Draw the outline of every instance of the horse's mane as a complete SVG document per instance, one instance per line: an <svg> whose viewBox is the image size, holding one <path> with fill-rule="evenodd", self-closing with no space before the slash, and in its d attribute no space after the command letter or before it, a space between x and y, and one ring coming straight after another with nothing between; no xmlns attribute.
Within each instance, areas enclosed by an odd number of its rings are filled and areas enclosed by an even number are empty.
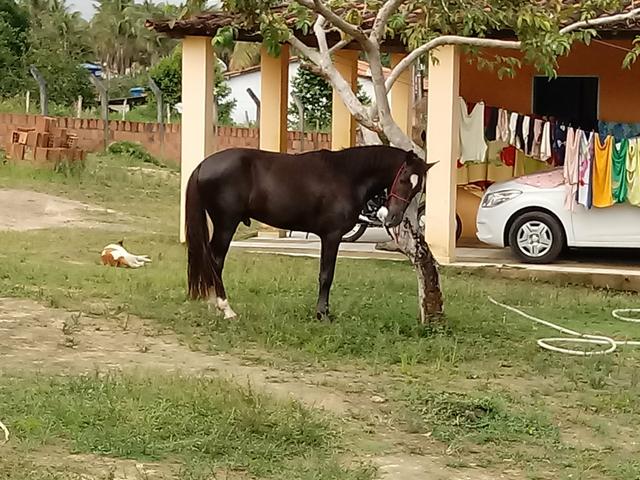
<svg viewBox="0 0 640 480"><path fill-rule="evenodd" d="M391 166L397 169L406 157L406 152L398 148L384 145L369 145L371 146L352 147L337 151L323 151L324 158L345 173L351 173L355 175L361 175L363 171L372 170L387 169Z"/></svg>

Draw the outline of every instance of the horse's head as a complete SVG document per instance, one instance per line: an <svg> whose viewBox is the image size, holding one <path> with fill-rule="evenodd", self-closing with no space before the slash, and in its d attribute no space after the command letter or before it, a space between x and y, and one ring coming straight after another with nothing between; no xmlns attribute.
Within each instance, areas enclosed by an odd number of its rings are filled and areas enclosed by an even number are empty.
<svg viewBox="0 0 640 480"><path fill-rule="evenodd" d="M387 201L385 206L381 207L377 213L378 217L386 227L391 228L398 226L401 222L407 208L417 193L423 188L424 182L427 172L435 163L428 164L425 162L413 152L407 152L405 160L397 172L394 180L389 192Z"/></svg>

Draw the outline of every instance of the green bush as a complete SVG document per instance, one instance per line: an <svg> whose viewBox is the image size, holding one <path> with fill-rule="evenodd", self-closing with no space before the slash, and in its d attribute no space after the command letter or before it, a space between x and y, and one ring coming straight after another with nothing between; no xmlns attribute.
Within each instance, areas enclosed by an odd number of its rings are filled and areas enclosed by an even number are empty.
<svg viewBox="0 0 640 480"><path fill-rule="evenodd" d="M110 144L107 149L107 153L115 155L127 156L133 159L139 160L140 162L152 164L158 166L164 166L161 162L147 151L141 144L127 141L123 141L121 142L115 142Z"/></svg>
<svg viewBox="0 0 640 480"><path fill-rule="evenodd" d="M168 105L172 106L180 102L182 87L181 82L182 68L181 50L177 47L172 54L162 59L150 70L149 75L156 83L163 93L164 101ZM231 114L237 102L234 98L229 98L231 90L216 62L215 71L215 75L214 94L217 108L219 125L233 125Z"/></svg>

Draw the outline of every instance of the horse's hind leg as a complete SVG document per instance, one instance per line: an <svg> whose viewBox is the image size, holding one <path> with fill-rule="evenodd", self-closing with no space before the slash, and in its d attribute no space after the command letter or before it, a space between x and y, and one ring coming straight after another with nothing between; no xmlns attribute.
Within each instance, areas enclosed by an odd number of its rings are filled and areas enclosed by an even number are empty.
<svg viewBox="0 0 640 480"><path fill-rule="evenodd" d="M225 319L235 318L236 314L232 309L227 298L222 277L225 259L229 249L230 244L239 222L215 223L211 244L213 252L213 266L217 277L217 281L215 287L215 299L213 293L208 301L223 312Z"/></svg>
<svg viewBox="0 0 640 480"><path fill-rule="evenodd" d="M334 274L338 250L341 238L340 234L333 234L321 237L321 256L319 282L319 293L316 313L318 320L329 320L329 296Z"/></svg>

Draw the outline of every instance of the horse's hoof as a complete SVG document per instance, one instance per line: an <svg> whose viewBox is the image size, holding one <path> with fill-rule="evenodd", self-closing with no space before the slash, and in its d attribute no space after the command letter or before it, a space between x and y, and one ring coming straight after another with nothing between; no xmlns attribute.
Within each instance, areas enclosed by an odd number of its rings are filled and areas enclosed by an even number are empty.
<svg viewBox="0 0 640 480"><path fill-rule="evenodd" d="M317 312L316 315L317 320L323 322L329 323L332 321L328 312Z"/></svg>
<svg viewBox="0 0 640 480"><path fill-rule="evenodd" d="M239 317L238 316L235 312L231 311L232 312L225 312L224 315L224 319L227 320L235 320Z"/></svg>

